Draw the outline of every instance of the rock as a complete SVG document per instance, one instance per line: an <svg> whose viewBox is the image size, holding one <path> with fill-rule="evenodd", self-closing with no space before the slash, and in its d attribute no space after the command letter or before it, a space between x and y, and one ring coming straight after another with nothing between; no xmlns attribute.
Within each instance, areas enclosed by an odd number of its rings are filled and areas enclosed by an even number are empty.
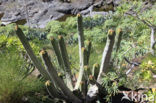
<svg viewBox="0 0 156 103"><path fill-rule="evenodd" d="M90 85L90 87L87 93L86 99L87 103L93 103L94 100L94 103L97 97L98 92L99 94L99 89L97 85L95 83L94 85Z"/></svg>
<svg viewBox="0 0 156 103"><path fill-rule="evenodd" d="M68 3L59 3L57 7L54 9L58 12L67 14L71 14L71 11L74 9L72 5Z"/></svg>
<svg viewBox="0 0 156 103"><path fill-rule="evenodd" d="M0 5L0 19L3 17L4 13L4 7Z"/></svg>
<svg viewBox="0 0 156 103"><path fill-rule="evenodd" d="M77 0L73 2L61 2L58 0L0 0L0 18L2 23L6 25L13 22L16 23L20 24L24 24L26 20L26 25L31 26L29 27L44 28L49 21L53 20L57 20L61 18L66 17L68 17L64 15L74 15L81 12L83 15L87 15L91 13L90 12L89 8L94 7L93 5L97 3L97 2L97 0ZM93 16L95 14L100 14L105 15L105 12L102 11L101 13L97 12L92 12ZM108 5L111 2L108 2L109 1L113 2L111 1L113 0L107 0ZM103 6L103 2L101 3L100 1L100 5ZM120 0L116 0L118 1Z"/></svg>

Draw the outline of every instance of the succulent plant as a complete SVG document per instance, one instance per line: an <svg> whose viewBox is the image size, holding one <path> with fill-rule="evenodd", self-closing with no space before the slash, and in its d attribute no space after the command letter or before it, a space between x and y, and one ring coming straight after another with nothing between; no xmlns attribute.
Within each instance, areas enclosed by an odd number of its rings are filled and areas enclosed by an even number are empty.
<svg viewBox="0 0 156 103"><path fill-rule="evenodd" d="M83 18L81 14L77 15L78 38L79 44L79 48L80 68L78 77L75 86L72 79L74 76L71 72L71 68L68 55L67 50L64 39L62 36L58 36L58 39L54 38L55 37L50 37L50 40L57 59L59 65L65 75L65 79L60 78L60 73L59 73L55 70L57 70L56 66L51 63L48 52L44 49L41 50L40 53L42 59L44 63L44 67L43 65L38 59L35 55L30 45L21 29L17 26L16 27L16 33L21 42L28 54L33 63L45 79L49 81L46 82L47 91L48 89L49 94L55 98L58 98L67 102L76 103L82 103L86 102L87 103L91 100L92 100L92 96L88 101L88 96L90 92L89 85L91 83L95 84L98 88L102 88L99 86L101 83L99 81L101 77L102 73L106 72L108 70L109 64L111 58L111 54L113 50L113 46L115 41L115 31L111 29L108 32L107 41L106 45L104 49L103 55L101 63L101 67L99 64L94 64L93 68L91 71L89 65L89 60L91 52L91 48L92 46L91 41L87 41L86 46L84 42L83 22ZM77 92L79 93L80 96L76 95L76 91ZM81 93L77 91L80 89ZM97 85L98 82L99 85Z"/></svg>

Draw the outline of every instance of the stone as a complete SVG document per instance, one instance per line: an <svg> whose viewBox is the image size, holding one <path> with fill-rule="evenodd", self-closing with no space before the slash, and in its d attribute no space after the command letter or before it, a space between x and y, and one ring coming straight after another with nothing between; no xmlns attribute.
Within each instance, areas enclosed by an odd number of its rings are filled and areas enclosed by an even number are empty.
<svg viewBox="0 0 156 103"><path fill-rule="evenodd" d="M10 23L15 23L22 24L22 26L25 22L23 21L26 21L26 25L37 28L44 28L49 21L54 20L58 20L61 18L66 17L68 17L64 15L75 15L78 13L82 13L82 15L86 16L88 15L92 16L94 15L97 14L101 14L103 15L108 14L102 11L103 12L93 12L90 10L91 7L95 7L93 5L97 3L97 0L77 0L68 2L68 1L61 2L60 0L0 0L0 17L2 24L6 25ZM108 4L113 1L111 0L107 0ZM101 6L103 6L102 2L101 4L100 2ZM121 1L119 0L114 0L117 1ZM90 15L91 13L93 14L91 15ZM98 1L99 3L99 0ZM111 2L108 2L109 1Z"/></svg>

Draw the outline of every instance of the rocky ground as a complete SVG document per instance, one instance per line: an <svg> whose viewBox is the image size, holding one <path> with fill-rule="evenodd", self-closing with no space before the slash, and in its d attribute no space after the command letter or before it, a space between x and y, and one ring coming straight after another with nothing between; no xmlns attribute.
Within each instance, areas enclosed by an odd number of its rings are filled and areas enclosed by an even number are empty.
<svg viewBox="0 0 156 103"><path fill-rule="evenodd" d="M0 0L0 15L1 23L4 25L14 22L18 23L19 24L24 24L28 25L32 27L40 28L44 28L47 23L52 20L60 20L72 15L74 15L78 13L82 13L85 17L87 15L91 16L97 14L105 15L108 13L105 11L109 11L109 10L113 11L114 7L114 6L118 5L120 0L78 0L73 0L70 2L64 2L57 0ZM93 10L97 9L96 10L96 11Z"/></svg>

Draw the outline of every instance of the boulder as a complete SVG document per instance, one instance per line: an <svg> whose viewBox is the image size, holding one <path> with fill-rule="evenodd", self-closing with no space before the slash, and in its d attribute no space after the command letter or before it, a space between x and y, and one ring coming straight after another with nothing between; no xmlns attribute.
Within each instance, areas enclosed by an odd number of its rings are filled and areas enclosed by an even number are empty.
<svg viewBox="0 0 156 103"><path fill-rule="evenodd" d="M2 23L6 25L7 24L12 23L25 24L31 27L42 28L44 28L49 21L54 20L58 20L61 18L65 17L65 15L74 15L78 13L83 13L81 14L86 15L90 14L91 10L88 9L95 6L93 5L97 3L101 4L97 6L99 6L99 7L104 5L103 0L76 0L72 2L65 2L67 1L62 2L59 0L0 0L0 18ZM94 12L91 14L102 14L102 15L106 14L106 13L102 11L101 13L97 12L99 13ZM113 2L112 0L107 0L108 5L109 4ZM119 1L121 0L116 0ZM109 1L111 2L108 2Z"/></svg>

